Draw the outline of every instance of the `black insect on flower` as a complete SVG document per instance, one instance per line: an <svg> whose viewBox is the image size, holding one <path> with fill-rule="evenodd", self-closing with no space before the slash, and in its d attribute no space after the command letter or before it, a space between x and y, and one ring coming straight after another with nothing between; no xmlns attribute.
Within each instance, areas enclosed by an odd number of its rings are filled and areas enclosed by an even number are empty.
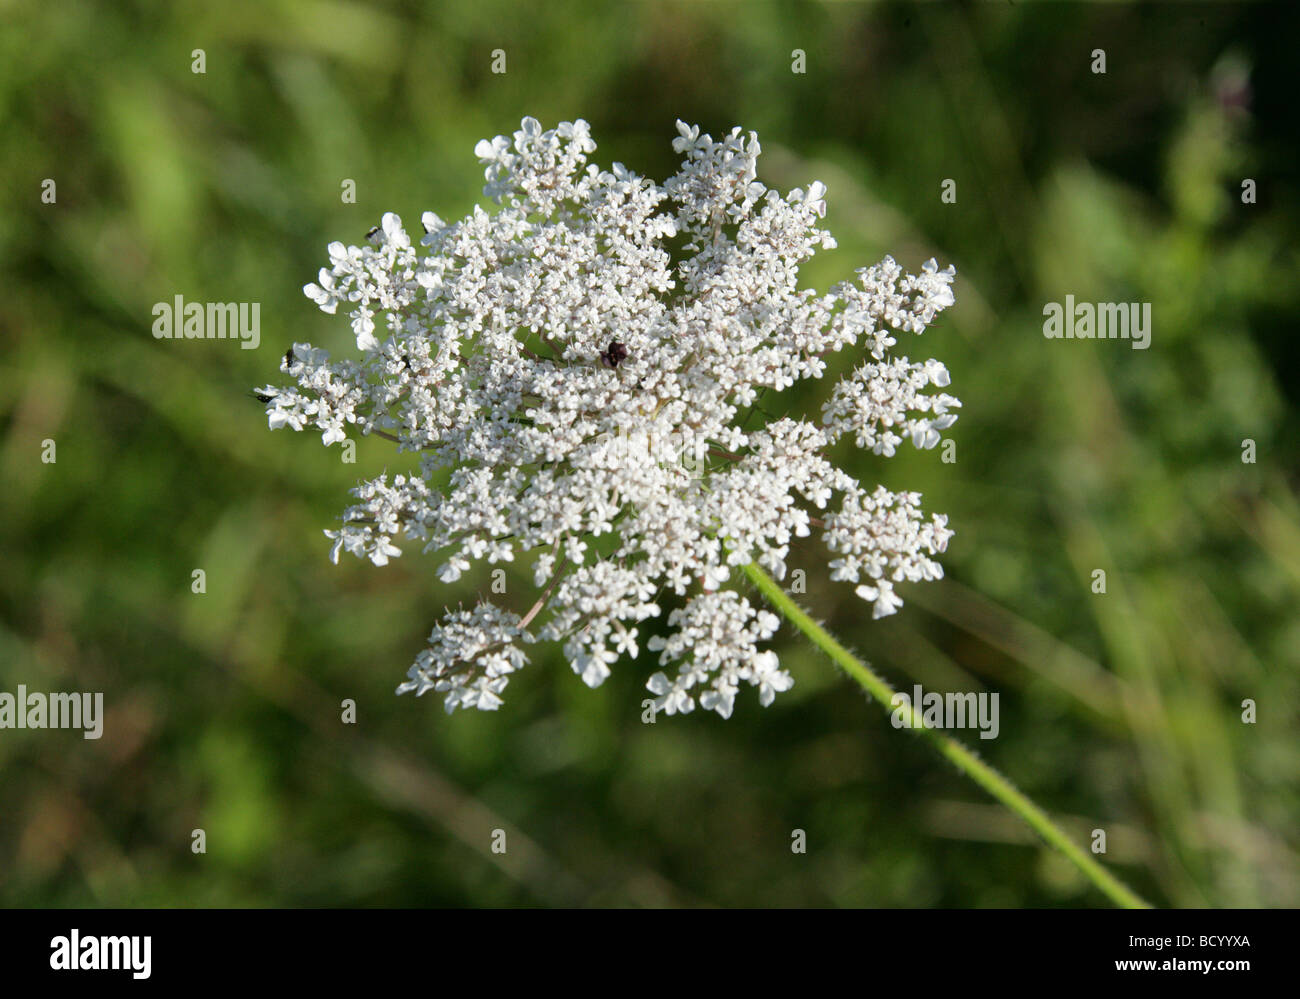
<svg viewBox="0 0 1300 999"><path fill-rule="evenodd" d="M267 404L275 398L276 396L255 390L249 392L256 400L263 404Z"/></svg>
<svg viewBox="0 0 1300 999"><path fill-rule="evenodd" d="M373 242L375 238L381 231L380 226L375 225L366 234L367 239Z"/></svg>
<svg viewBox="0 0 1300 999"><path fill-rule="evenodd" d="M619 364L628 357L629 351L624 343L617 341L611 341L608 348L599 355L603 363L608 367L613 368L617 368Z"/></svg>
<svg viewBox="0 0 1300 999"><path fill-rule="evenodd" d="M294 361L294 353L292 345L291 347L287 349L284 355L283 362L286 368L291 367Z"/></svg>

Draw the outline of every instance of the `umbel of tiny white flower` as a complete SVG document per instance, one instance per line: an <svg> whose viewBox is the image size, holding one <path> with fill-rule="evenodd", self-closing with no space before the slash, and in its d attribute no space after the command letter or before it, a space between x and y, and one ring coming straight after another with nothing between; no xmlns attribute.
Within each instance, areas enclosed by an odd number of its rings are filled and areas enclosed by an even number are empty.
<svg viewBox="0 0 1300 999"><path fill-rule="evenodd" d="M280 367L297 385L265 388L270 427L315 428L327 446L353 435L381 434L411 456L407 472L360 483L333 539L332 559L343 550L384 566L406 538L440 554L439 579L453 583L474 564L528 559L540 595L523 615L488 602L444 614L397 691L442 692L447 708L495 709L529 642L557 642L583 682L598 687L619 658L639 655L638 626L672 596L667 635L646 641L666 671L648 677L657 708L671 714L702 707L728 717L742 683L755 687L764 706L793 683L772 650L760 650L779 622L732 587L734 569L753 561L781 580L792 539L818 531L831 555L832 579L849 581L880 618L902 605L895 585L941 577L936 560L952 535L943 516L923 518L918 494L866 488L823 456L845 434L878 455L892 455L903 440L931 449L956 418L957 399L928 389L950 383L943 363L892 355L898 337L920 334L953 300L953 271L928 263L911 275L889 258L822 294L797 287L799 264L835 242L818 224L826 211L821 183L783 195L757 182L758 136L735 129L719 142L678 121L680 170L660 185L616 163L608 171L586 163L596 145L582 120L547 130L528 117L516 133L477 144L495 212L479 209L452 225L426 212L419 252L396 215L386 214L363 246L329 245L330 264L304 292L327 313L346 307L360 356L332 362L323 350L295 343ZM825 371L825 355L848 347L864 360L831 391L820 421L764 418L755 403Z"/></svg>

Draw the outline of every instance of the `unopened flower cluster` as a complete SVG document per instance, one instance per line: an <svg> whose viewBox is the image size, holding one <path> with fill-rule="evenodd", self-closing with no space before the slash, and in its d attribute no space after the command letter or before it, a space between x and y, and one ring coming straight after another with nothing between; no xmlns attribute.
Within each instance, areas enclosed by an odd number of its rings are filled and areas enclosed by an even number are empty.
<svg viewBox="0 0 1300 999"><path fill-rule="evenodd" d="M546 130L528 117L516 133L477 144L495 211L479 208L451 225L429 212L415 244L396 215L386 214L361 246L329 245L330 264L304 292L326 312L347 311L360 356L338 360L307 344L294 344L281 368L297 385L263 388L271 428L317 429L326 445L374 433L396 442L407 471L361 483L332 538L334 561L342 550L384 566L408 541L438 555L437 576L451 584L477 564L523 563L538 590L513 610L487 601L443 615L397 691L441 692L447 708L495 709L531 642L557 642L586 685L599 686L617 662L649 648L663 669L647 678L657 709L672 714L700 707L728 717L741 685L751 685L764 706L793 683L767 644L779 621L741 592L744 565L752 561L782 580L793 539L821 535L833 579L849 582L880 618L902 605L895 585L941 577L936 560L951 536L944 516L923 517L917 494L865 487L824 456L840 437L886 457L904 441L930 449L956 418L945 365L891 354L899 338L920 334L952 301L953 268L907 273L889 257L823 294L797 287L798 269L819 248L832 248L820 182L782 195L756 180L759 141L737 128L719 142L680 122L672 148L683 157L679 172L660 185L616 163L608 171L586 162L595 145L584 120ZM781 391L825 373L827 354L848 349L862 362L832 388L819 419L773 418ZM665 629L642 635L667 607Z"/></svg>

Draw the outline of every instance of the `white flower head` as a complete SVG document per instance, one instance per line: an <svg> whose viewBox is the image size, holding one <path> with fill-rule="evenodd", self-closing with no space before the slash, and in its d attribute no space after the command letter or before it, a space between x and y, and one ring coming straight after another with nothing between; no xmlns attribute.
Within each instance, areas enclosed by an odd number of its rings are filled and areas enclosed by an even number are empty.
<svg viewBox="0 0 1300 999"><path fill-rule="evenodd" d="M943 516L924 518L917 494L867 488L825 458L826 449L846 435L877 454L891 456L901 444L933 448L956 419L957 398L927 390L950 385L944 364L892 356L898 336L917 335L953 302L953 270L930 261L914 276L889 258L822 294L796 286L800 264L835 242L823 228L826 188L817 182L783 196L757 181L758 136L735 129L720 142L679 120L672 146L684 158L679 171L660 185L616 164L611 172L586 162L595 145L583 120L547 130L528 117L514 134L477 143L494 212L479 208L451 225L427 211L416 245L390 212L361 246L329 245L330 264L304 291L324 312L348 311L360 356L336 361L307 344L294 344L281 367L297 386L262 389L271 428L316 429L327 446L353 435L382 435L411 457L403 474L362 482L332 539L334 548L386 565L404 538L438 554L437 576L452 583L477 565L524 560L540 593L522 615L487 602L444 615L398 691L443 693L447 708L497 709L510 675L527 663L520 646L537 641L560 643L575 673L594 688L644 643L664 666L646 685L668 715L701 707L729 717L741 686L755 687L764 706L793 683L768 643L779 620L738 593L739 568L753 561L783 579L792 540L818 533L832 554L831 578L850 581L878 618L902 606L894 585L938 578L950 531ZM826 371L825 355L850 347L864 360L834 387L819 420L762 417L772 395ZM658 614L668 598L667 633L638 642L639 623Z"/></svg>

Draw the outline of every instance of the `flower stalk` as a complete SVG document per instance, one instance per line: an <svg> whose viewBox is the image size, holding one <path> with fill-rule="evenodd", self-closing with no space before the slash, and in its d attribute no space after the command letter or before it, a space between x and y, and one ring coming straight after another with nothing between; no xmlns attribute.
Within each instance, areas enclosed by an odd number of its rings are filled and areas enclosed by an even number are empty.
<svg viewBox="0 0 1300 999"><path fill-rule="evenodd" d="M1149 904L1110 873L1082 849L1029 798L964 745L946 734L924 724L919 712L910 704L897 705L893 702L894 692L890 685L814 620L756 563L745 566L745 574L769 603L889 712L902 709L907 717L907 728L915 730L931 742L940 754L1021 819L1049 844L1061 853L1099 890L1118 906L1125 908L1150 908Z"/></svg>

